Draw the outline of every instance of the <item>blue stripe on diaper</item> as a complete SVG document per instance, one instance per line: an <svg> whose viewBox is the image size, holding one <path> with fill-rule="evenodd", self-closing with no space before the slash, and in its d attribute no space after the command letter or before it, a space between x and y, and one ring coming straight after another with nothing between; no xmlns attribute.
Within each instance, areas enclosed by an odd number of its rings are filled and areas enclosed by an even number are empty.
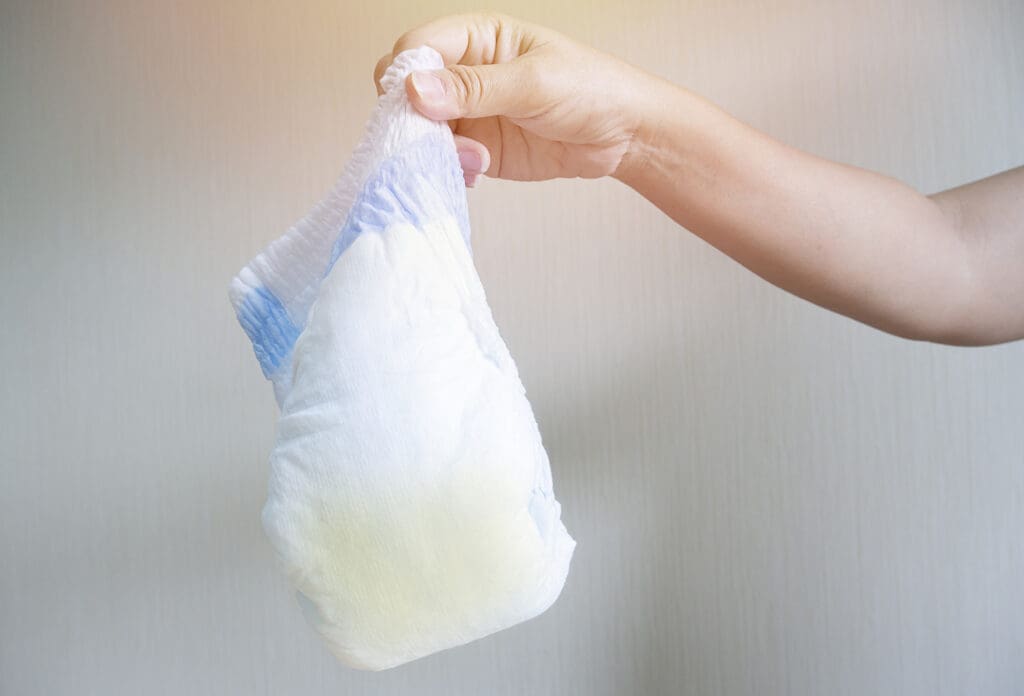
<svg viewBox="0 0 1024 696"><path fill-rule="evenodd" d="M265 377L269 378L286 359L291 352L300 331L292 322L279 299L264 287L256 287L246 294L237 311L239 321L252 342L255 353Z"/></svg>
<svg viewBox="0 0 1024 696"><path fill-rule="evenodd" d="M469 247L469 227L464 184L460 165L449 135L441 132L428 135L382 162L376 173L368 179L353 204L333 246L330 259L324 272L325 278L341 255L362 233L383 231L397 222L406 222L421 230L430 221L454 214ZM270 378L288 364L294 345L304 326L305 317L300 319L300 325L295 324L280 299L265 287L259 286L248 290L236 312L240 323L253 343L254 351L265 377Z"/></svg>
<svg viewBox="0 0 1024 696"><path fill-rule="evenodd" d="M325 270L326 277L337 260L359 235L369 231L382 231L401 219L420 229L427 223L444 215L455 215L466 242L469 247L469 226L463 177L456 153L448 135L430 134L382 163L375 175L368 179L354 203L333 247L330 259ZM424 185L430 179L432 185Z"/></svg>

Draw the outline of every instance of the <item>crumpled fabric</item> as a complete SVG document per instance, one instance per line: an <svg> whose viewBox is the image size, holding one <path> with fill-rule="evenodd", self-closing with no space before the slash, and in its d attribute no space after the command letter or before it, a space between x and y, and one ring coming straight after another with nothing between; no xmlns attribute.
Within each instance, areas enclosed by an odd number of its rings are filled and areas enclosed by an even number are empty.
<svg viewBox="0 0 1024 696"><path fill-rule="evenodd" d="M427 46L398 55L381 80L384 91L346 170L329 195L302 220L245 266L231 284L230 298L280 406L277 440L272 454L263 526L297 592L303 611L339 660L355 668L381 670L485 636L541 614L556 600L565 582L575 543L563 526L540 433L515 366L495 324L471 258L465 188L450 128L420 116L408 103L403 82L410 71L443 68L441 56Z"/></svg>

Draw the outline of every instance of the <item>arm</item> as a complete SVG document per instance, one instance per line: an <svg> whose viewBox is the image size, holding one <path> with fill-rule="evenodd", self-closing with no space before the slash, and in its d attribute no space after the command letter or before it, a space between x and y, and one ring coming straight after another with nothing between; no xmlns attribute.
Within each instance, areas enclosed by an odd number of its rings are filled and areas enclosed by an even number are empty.
<svg viewBox="0 0 1024 696"><path fill-rule="evenodd" d="M1024 167L927 198L892 178L811 156L771 139L694 94L549 30L497 14L446 17L404 34L377 66L378 79L395 53L426 44L440 51L447 69L412 75L407 85L410 101L423 115L451 123L468 186L481 175L520 180L614 176L644 195L673 219L773 284L819 305L902 337L966 345L988 344L1024 338Z"/></svg>
<svg viewBox="0 0 1024 696"><path fill-rule="evenodd" d="M615 174L681 224L771 283L819 305L902 337L965 345L996 343L1024 337L1024 167L927 198L892 178L808 155L770 139L688 92L666 84Z"/></svg>

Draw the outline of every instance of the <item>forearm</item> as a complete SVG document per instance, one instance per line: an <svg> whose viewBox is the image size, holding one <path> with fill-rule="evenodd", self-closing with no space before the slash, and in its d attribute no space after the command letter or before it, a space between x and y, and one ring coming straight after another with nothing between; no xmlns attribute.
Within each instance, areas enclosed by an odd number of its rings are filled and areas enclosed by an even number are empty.
<svg viewBox="0 0 1024 696"><path fill-rule="evenodd" d="M973 326L972 311L979 289L969 243L945 207L893 179L805 154L767 137L692 94L666 85L616 175L685 227L775 285L815 303L881 329L904 337L955 343L993 342L1017 337Z"/></svg>

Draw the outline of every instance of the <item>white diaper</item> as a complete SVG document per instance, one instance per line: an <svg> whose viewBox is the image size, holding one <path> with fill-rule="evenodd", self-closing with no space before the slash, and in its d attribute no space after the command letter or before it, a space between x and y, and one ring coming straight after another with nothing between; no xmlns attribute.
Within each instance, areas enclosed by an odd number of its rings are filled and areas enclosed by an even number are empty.
<svg viewBox="0 0 1024 696"><path fill-rule="evenodd" d="M381 80L385 91L345 172L325 201L245 267L231 285L230 297L265 374L273 383L281 411L263 525L297 589L305 612L340 660L353 667L380 670L473 640L538 615L554 602L564 584L575 543L562 524L541 437L514 363L494 323L470 255L465 189L450 130L417 114L408 104L403 83L411 70L442 68L441 57L425 47L400 54Z"/></svg>

